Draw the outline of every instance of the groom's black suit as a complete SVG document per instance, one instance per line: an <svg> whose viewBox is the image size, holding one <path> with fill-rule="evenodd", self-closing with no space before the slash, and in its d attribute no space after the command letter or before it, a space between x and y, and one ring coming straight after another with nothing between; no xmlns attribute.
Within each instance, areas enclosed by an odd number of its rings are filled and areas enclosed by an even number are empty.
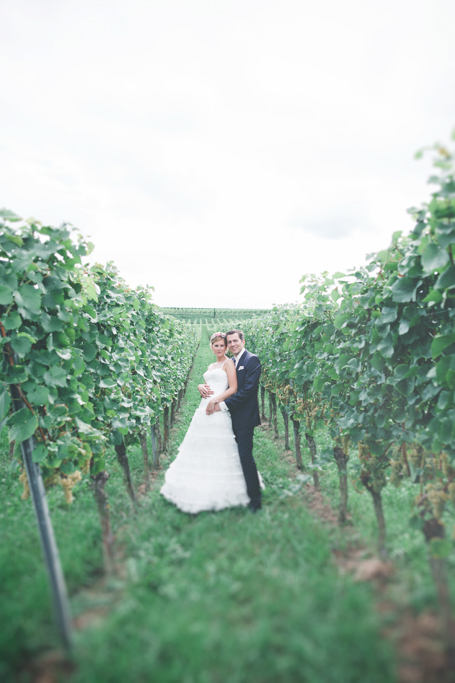
<svg viewBox="0 0 455 683"><path fill-rule="evenodd" d="M233 429L239 449L239 453L247 488L247 492L250 498L250 507L257 509L261 507L261 492L257 470L253 455L253 442L254 428L261 424L260 419L258 400L258 390L261 371L261 365L258 357L245 349L238 361L236 369L238 385L237 393L224 401L231 414Z"/></svg>

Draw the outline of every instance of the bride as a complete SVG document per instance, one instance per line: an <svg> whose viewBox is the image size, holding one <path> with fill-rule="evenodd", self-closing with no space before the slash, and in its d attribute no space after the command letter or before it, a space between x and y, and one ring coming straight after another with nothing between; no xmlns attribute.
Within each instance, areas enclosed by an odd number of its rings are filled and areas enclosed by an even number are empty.
<svg viewBox="0 0 455 683"><path fill-rule="evenodd" d="M249 502L244 475L240 461L238 448L232 427L230 412L217 412L211 415L205 413L210 398L202 398L179 450L177 457L171 464L165 475L165 482L161 489L161 494L180 509L185 512L194 514L206 510L219 510L234 506L247 506ZM210 345L217 360L209 366L204 375L204 379L214 393L213 397L220 403L237 392L237 377L234 362L226 357L227 344L225 333L217 332L211 336Z"/></svg>

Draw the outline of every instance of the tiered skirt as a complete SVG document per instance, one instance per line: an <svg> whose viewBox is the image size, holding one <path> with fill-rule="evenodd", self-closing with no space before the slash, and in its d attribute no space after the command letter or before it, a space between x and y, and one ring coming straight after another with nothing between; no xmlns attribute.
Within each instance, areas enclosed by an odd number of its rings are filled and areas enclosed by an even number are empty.
<svg viewBox="0 0 455 683"><path fill-rule="evenodd" d="M171 464L165 475L165 482L161 489L161 494L180 509L185 512L194 514L202 511L222 509L235 506L246 506L249 500L237 445L232 428L232 422L229 412L217 412L209 416L205 412L207 402L203 400L196 411L189 428L179 449L177 457Z"/></svg>

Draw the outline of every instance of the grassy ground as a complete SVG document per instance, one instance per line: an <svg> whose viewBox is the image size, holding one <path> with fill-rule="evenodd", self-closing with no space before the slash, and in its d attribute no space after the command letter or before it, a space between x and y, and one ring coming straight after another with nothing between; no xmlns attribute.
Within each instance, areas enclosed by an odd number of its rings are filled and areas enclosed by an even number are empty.
<svg viewBox="0 0 455 683"><path fill-rule="evenodd" d="M107 582L101 578L101 555L98 517L89 487L80 484L75 503L68 509L59 490L51 492L48 498L77 625L74 655L75 669L68 679L72 683L131 682L192 683L255 683L304 681L308 683L391 683L395 680L392 647L379 636L383 623L375 611L370 586L354 583L349 576L340 576L331 558L331 551L343 538L313 519L305 507L305 492L291 476L293 468L267 429L257 429L254 453L267 487L263 510L255 515L241 508L192 516L181 513L158 494L162 474L155 480L153 490L142 497L139 514L133 514L114 456L110 455L108 488L119 556L119 576ZM19 501L20 489L3 440L1 462L2 496L0 560L0 598L8 629L1 629L0 654L3 680L28 681L30 677L20 662L57 643L51 617L49 599L30 503ZM162 462L165 467L174 456L200 399L195 387L212 358L206 345L200 347L191 381L175 427L169 456ZM131 447L130 460L137 486L142 479L141 449ZM330 488L328 476L323 483Z"/></svg>

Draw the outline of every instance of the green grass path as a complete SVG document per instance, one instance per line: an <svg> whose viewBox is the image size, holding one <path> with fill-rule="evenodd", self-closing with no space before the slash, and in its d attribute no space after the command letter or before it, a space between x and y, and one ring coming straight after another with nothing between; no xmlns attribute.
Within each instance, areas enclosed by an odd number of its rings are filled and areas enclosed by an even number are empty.
<svg viewBox="0 0 455 683"><path fill-rule="evenodd" d="M88 488L81 487L71 509L62 504L60 492L50 492L50 505L75 614L83 628L76 631L75 670L69 679L73 683L127 682L192 683L394 683L393 648L380 637L381 621L375 610L370 586L355 584L349 576L340 576L331 558L331 549L340 540L306 511L303 489L297 491L288 460L284 458L282 445L274 443L267 429L256 429L255 457L266 484L263 510L255 516L243 508L193 516L181 513L158 494L164 470L174 456L200 399L196 387L213 355L204 342L199 350L186 396L173 431L171 448L151 493L143 496L139 514L133 515L114 457L109 458L110 479L108 485L117 544L121 551L121 577L106 583L100 580L101 554L96 509ZM2 474L6 480L10 524L0 551L0 581L12 627L9 636L2 635L0 650L8 651L5 673L18 665L21 657L55 641L45 579L29 504L17 500L19 488L9 464L2 459ZM141 481L142 471L140 448L131 448L130 460L137 485ZM99 612L101 618L83 618ZM25 675L11 680L28 681Z"/></svg>

